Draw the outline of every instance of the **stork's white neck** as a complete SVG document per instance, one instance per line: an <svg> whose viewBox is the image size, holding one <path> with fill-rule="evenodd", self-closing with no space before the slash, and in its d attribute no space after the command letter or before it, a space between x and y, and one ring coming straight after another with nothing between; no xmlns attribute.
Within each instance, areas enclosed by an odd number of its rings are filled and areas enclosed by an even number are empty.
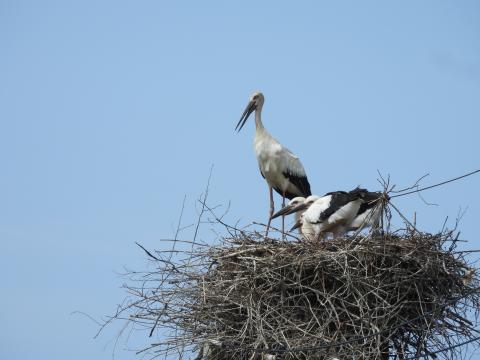
<svg viewBox="0 0 480 360"><path fill-rule="evenodd" d="M263 131L265 130L262 122L261 117L262 107L258 107L255 112L255 119L256 131Z"/></svg>

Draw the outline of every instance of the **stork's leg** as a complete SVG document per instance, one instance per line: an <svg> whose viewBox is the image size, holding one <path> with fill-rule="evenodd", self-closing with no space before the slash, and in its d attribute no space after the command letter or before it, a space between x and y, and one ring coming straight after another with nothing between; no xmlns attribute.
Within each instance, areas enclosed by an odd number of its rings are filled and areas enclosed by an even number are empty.
<svg viewBox="0 0 480 360"><path fill-rule="evenodd" d="M285 215L282 215L282 228L281 226L282 234L282 240L284 240L286 239L285 232ZM282 210L285 206L285 194L283 194L282 197Z"/></svg>
<svg viewBox="0 0 480 360"><path fill-rule="evenodd" d="M265 237L268 237L268 235L272 218L272 217L274 213L274 205L273 194L273 190L272 186L269 185L270 206L270 210L268 220L266 232Z"/></svg>

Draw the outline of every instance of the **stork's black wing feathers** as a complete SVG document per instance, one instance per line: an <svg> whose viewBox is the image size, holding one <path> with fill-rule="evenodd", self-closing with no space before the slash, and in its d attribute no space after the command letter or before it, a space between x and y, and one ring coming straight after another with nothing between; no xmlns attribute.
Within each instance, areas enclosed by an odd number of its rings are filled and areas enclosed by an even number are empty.
<svg viewBox="0 0 480 360"><path fill-rule="evenodd" d="M362 203L357 214L357 216L374 207L377 205L379 199L381 198L382 194L381 192L368 192L365 197L363 202Z"/></svg>
<svg viewBox="0 0 480 360"><path fill-rule="evenodd" d="M311 190L309 182L306 176L306 175L299 176L299 175L288 172L283 172L283 174L300 192L299 194L295 194L290 192L287 192L284 196L290 200L298 196L307 197L311 195ZM281 191L278 191L278 189L274 189L281 195L282 195Z"/></svg>
<svg viewBox="0 0 480 360"><path fill-rule="evenodd" d="M330 204L328 208L321 214L320 219L322 222L328 218L342 207L350 202L365 196L366 190L361 188L357 188L349 192L341 191L332 192L325 194L332 196Z"/></svg>
<svg viewBox="0 0 480 360"><path fill-rule="evenodd" d="M330 205L329 206L326 210L321 213L320 217L319 222L322 222L327 219L334 213L343 206L347 204L349 202L353 200L349 193L342 191L339 191L335 192L331 192L325 195L330 195L331 197Z"/></svg>

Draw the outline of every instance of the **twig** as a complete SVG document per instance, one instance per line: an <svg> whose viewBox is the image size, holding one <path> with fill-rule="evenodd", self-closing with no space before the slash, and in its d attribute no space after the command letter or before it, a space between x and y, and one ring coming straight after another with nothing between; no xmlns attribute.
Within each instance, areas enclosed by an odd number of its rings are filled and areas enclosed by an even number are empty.
<svg viewBox="0 0 480 360"><path fill-rule="evenodd" d="M147 249L137 242L135 242L136 245L140 247L140 248L144 250L144 251L147 255L155 260L159 261L163 261L162 260L156 257L147 250Z"/></svg>
<svg viewBox="0 0 480 360"><path fill-rule="evenodd" d="M423 191L429 189L437 187L448 183L453 182L472 175L476 173L480 172L480 169L474 171L455 178L439 183L426 187L400 194L391 196L390 198L394 198L403 196Z"/></svg>

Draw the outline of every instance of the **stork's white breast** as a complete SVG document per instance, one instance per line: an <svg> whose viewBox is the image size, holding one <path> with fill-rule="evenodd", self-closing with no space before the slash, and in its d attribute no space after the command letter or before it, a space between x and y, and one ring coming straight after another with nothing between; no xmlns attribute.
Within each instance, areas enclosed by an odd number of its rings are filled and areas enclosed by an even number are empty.
<svg viewBox="0 0 480 360"><path fill-rule="evenodd" d="M284 177L283 173L284 172L287 164L283 164L283 160L282 153L283 149L281 145L270 136L259 136L254 138L254 150L260 169L267 181L273 186L283 189L287 184L288 180Z"/></svg>

